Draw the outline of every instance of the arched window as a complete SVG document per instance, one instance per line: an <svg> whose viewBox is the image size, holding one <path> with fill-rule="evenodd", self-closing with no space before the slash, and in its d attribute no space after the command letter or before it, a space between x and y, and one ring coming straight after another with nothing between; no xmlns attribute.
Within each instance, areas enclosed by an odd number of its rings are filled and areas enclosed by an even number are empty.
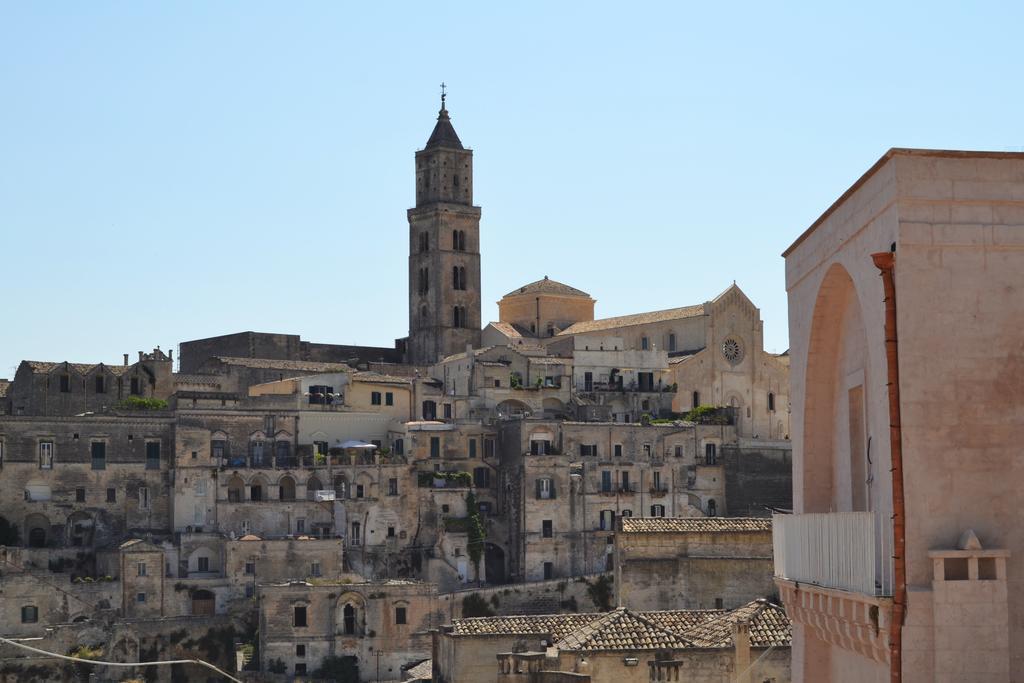
<svg viewBox="0 0 1024 683"><path fill-rule="evenodd" d="M467 290L466 270L464 266L459 266L458 268L460 288L462 290Z"/></svg>
<svg viewBox="0 0 1024 683"><path fill-rule="evenodd" d="M429 252L429 235L425 232L421 232L419 236L419 252Z"/></svg>
<svg viewBox="0 0 1024 683"><path fill-rule="evenodd" d="M244 483L241 477L237 475L233 475L228 482L228 502L235 503L241 502L244 498Z"/></svg>
<svg viewBox="0 0 1024 683"><path fill-rule="evenodd" d="M768 394L768 408L769 412L775 412L775 397L774 393L770 392Z"/></svg>
<svg viewBox="0 0 1024 683"><path fill-rule="evenodd" d="M453 287L455 290L459 290L463 289L462 282L460 278L460 268L457 266L453 266L452 270L453 272Z"/></svg>
<svg viewBox="0 0 1024 683"><path fill-rule="evenodd" d="M354 635L356 632L356 610L350 603L343 608L343 631L345 635ZM353 523L354 527L359 523Z"/></svg>
<svg viewBox="0 0 1024 683"><path fill-rule="evenodd" d="M453 307L453 327L457 328L462 327L461 312L459 305L458 306Z"/></svg>
<svg viewBox="0 0 1024 683"><path fill-rule="evenodd" d="M668 352L672 352L676 350L676 337L674 333L670 333L668 336Z"/></svg>
<svg viewBox="0 0 1024 683"><path fill-rule="evenodd" d="M459 251L466 251L466 235L465 231L459 230Z"/></svg>
<svg viewBox="0 0 1024 683"><path fill-rule="evenodd" d="M459 230L453 230L452 235L452 250L459 250Z"/></svg>

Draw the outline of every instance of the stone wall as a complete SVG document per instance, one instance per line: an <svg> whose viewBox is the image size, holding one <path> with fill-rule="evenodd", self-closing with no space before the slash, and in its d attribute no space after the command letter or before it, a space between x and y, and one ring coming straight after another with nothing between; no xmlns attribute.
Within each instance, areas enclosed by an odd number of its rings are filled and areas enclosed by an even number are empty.
<svg viewBox="0 0 1024 683"><path fill-rule="evenodd" d="M725 472L725 495L728 502L728 515L733 516L745 516L766 517L771 515L769 508L790 510L793 506L792 487L793 483L792 448L789 442L769 442L759 446L745 439L740 445L727 445L722 447L722 460Z"/></svg>
<svg viewBox="0 0 1024 683"><path fill-rule="evenodd" d="M581 612L596 612L613 605L612 585L613 575L609 572L564 579L466 589L438 595L438 604L449 620L467 617L463 612L464 606L483 605L488 613L472 613L467 616L546 614ZM604 599L609 600L602 605Z"/></svg>

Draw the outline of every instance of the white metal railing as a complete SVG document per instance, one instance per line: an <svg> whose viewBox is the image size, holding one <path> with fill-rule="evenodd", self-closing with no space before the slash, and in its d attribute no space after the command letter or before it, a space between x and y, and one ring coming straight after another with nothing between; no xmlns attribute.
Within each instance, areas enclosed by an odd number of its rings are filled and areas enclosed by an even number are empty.
<svg viewBox="0 0 1024 683"><path fill-rule="evenodd" d="M775 514L773 518L773 536L775 575L781 578L875 596L892 596L893 580L893 545L890 515L874 512L841 512L836 513Z"/></svg>

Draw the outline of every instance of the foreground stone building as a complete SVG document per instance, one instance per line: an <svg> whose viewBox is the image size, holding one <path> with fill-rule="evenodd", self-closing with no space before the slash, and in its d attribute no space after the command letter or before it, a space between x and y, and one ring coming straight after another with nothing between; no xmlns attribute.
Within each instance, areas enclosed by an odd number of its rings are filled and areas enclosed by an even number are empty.
<svg viewBox="0 0 1024 683"><path fill-rule="evenodd" d="M1024 437L1021 326L1024 321L1024 154L894 149L887 152L785 252L790 312L794 455L794 515L777 515L774 526L777 584L794 624L794 680L799 681L937 681L1013 681L1024 671L1024 593L1018 590L1024 566L1024 534L1018 520L1020 443Z"/></svg>

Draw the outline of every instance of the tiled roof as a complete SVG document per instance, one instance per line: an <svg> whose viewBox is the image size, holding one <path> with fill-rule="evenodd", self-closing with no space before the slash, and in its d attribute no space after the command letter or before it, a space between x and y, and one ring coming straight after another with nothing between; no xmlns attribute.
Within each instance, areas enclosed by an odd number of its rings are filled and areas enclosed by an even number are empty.
<svg viewBox="0 0 1024 683"><path fill-rule="evenodd" d="M505 322L491 322L490 325L495 329L510 338L517 339L522 337L522 335L513 324Z"/></svg>
<svg viewBox="0 0 1024 683"><path fill-rule="evenodd" d="M791 624L783 609L765 600L757 600L733 610L686 610L635 612L621 607L607 613L493 617L457 619L452 622L452 634L463 636L488 635L550 635L556 647L565 651L683 649L692 647L703 648L732 648L733 627L738 621L748 622L752 647L789 647L791 640Z"/></svg>
<svg viewBox="0 0 1024 683"><path fill-rule="evenodd" d="M117 376L121 375L128 370L130 366L118 365L110 365L102 363L86 364L88 363L67 363L67 366L72 370L82 375L86 375L94 369L101 365L108 371ZM22 362L27 365L36 373L47 373L59 366L63 366L66 362L23 361Z"/></svg>
<svg viewBox="0 0 1024 683"><path fill-rule="evenodd" d="M216 359L224 364L255 368L275 369L320 372L344 371L350 367L343 363L335 363L315 361L302 361L278 359L268 359L233 357L217 356Z"/></svg>
<svg viewBox="0 0 1024 683"><path fill-rule="evenodd" d="M352 376L354 381L374 383L397 384L407 385L412 383L412 379L407 377L401 377L374 372L365 371L356 373Z"/></svg>
<svg viewBox="0 0 1024 683"><path fill-rule="evenodd" d="M662 517L621 517L622 532L653 533L675 533L748 532L770 532L772 528L771 518L729 517L684 517L680 518Z"/></svg>
<svg viewBox="0 0 1024 683"><path fill-rule="evenodd" d="M405 681L428 681L432 680L433 673L432 660L428 659L408 669L405 673Z"/></svg>
<svg viewBox="0 0 1024 683"><path fill-rule="evenodd" d="M452 621L452 635L539 635L550 634L554 640L558 640L575 630L603 616L599 613L583 613L581 614L533 615L525 616L482 617L457 619Z"/></svg>
<svg viewBox="0 0 1024 683"><path fill-rule="evenodd" d="M528 284L514 290L504 296L511 297L526 294L548 294L565 296L584 297L588 298L591 296L583 291L557 281L551 280L546 276L542 279Z"/></svg>
<svg viewBox="0 0 1024 683"><path fill-rule="evenodd" d="M562 336L610 330L619 328L694 317L704 315L704 304L697 305L629 315L601 319L590 321L583 321L575 323L555 336Z"/></svg>
<svg viewBox="0 0 1024 683"><path fill-rule="evenodd" d="M686 647L689 643L677 634L662 627L645 618L641 613L634 613L620 607L581 627L561 638L557 639L557 645L561 650L578 651L611 650L645 650Z"/></svg>
<svg viewBox="0 0 1024 683"><path fill-rule="evenodd" d="M792 636L791 623L783 608L764 600L757 600L686 630L682 634L697 647L732 647L733 625L741 621L749 622L750 644L754 648L779 647L789 647Z"/></svg>
<svg viewBox="0 0 1024 683"><path fill-rule="evenodd" d="M438 116L437 122L426 145L425 149L429 149L437 147L446 147L458 149L463 149L463 146L452 124L448 113L446 109L442 107Z"/></svg>

